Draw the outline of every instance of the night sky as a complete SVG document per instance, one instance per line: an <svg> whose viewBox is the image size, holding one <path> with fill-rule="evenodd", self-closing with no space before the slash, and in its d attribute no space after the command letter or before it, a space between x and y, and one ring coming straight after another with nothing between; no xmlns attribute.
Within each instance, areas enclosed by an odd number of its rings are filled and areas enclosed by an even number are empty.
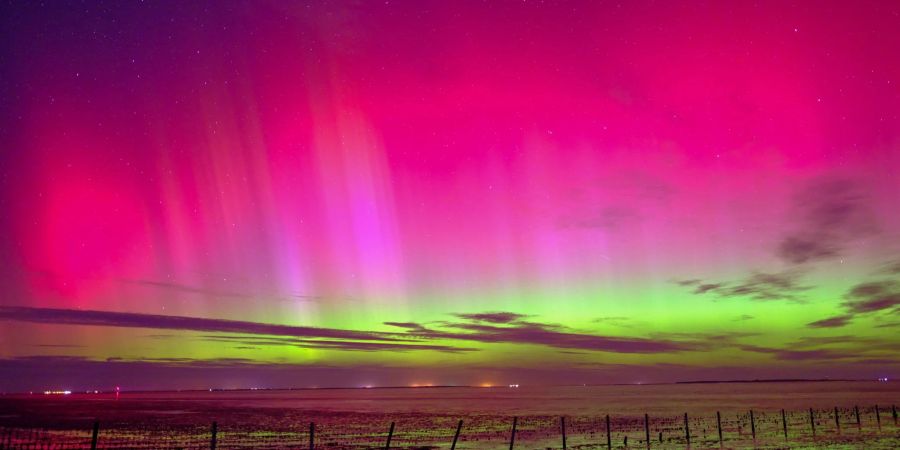
<svg viewBox="0 0 900 450"><path fill-rule="evenodd" d="M410 1L310 2L34 2L3 2L0 19L0 390L192 388L652 382L703 379L900 377L900 6L899 2L538 2Z"/></svg>

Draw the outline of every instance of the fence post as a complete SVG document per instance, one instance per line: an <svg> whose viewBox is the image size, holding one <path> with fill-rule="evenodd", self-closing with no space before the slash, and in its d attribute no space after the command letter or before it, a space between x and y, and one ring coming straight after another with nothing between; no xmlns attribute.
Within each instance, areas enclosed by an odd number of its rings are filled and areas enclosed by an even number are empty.
<svg viewBox="0 0 900 450"><path fill-rule="evenodd" d="M212 423L211 434L210 446L210 450L215 450L217 445L217 422L213 421Z"/></svg>
<svg viewBox="0 0 900 450"><path fill-rule="evenodd" d="M814 439L816 435L815 423L814 418L814 413L812 408L810 408L809 411L810 422L811 426L812 436Z"/></svg>
<svg viewBox="0 0 900 450"><path fill-rule="evenodd" d="M861 423L859 411L858 406L854 406L854 412L855 414L857 427L860 432L861 430Z"/></svg>
<svg viewBox="0 0 900 450"><path fill-rule="evenodd" d="M684 419L685 433L686 441L687 445L690 445L690 433L687 413L684 413Z"/></svg>
<svg viewBox="0 0 900 450"><path fill-rule="evenodd" d="M611 436L610 423L610 419L609 415L606 415L606 424L607 444L607 450L611 450L612 446L611 445Z"/></svg>
<svg viewBox="0 0 900 450"><path fill-rule="evenodd" d="M510 439L510 447L509 445L510 450L512 450L514 446L515 436L516 433L517 417L514 417L512 427Z"/></svg>
<svg viewBox="0 0 900 450"><path fill-rule="evenodd" d="M388 432L388 440L386 444L384 444L384 450L390 450L391 446L391 438L394 437L394 422L391 422L391 428Z"/></svg>
<svg viewBox="0 0 900 450"><path fill-rule="evenodd" d="M649 419L648 414L645 413L645 432L646 446L649 450L650 446L649 423Z"/></svg>
<svg viewBox="0 0 900 450"><path fill-rule="evenodd" d="M784 437L786 441L788 438L787 425L785 411L786 410L782 409L781 412L783 424L783 427Z"/></svg>
<svg viewBox="0 0 900 450"><path fill-rule="evenodd" d="M892 405L892 414L895 427L897 426L898 416L896 410L896 406L894 405Z"/></svg>
<svg viewBox="0 0 900 450"><path fill-rule="evenodd" d="M561 415L560 419L562 438L562 446L563 450L567 450L566 435L565 417Z"/></svg>
<svg viewBox="0 0 900 450"><path fill-rule="evenodd" d="M95 421L93 425L92 433L91 446L91 450L96 450L97 448L99 429L99 421Z"/></svg>
<svg viewBox="0 0 900 450"><path fill-rule="evenodd" d="M881 427L880 416L879 408L877 404L875 406L875 411L877 426L879 432L881 431Z"/></svg>
<svg viewBox="0 0 900 450"><path fill-rule="evenodd" d="M722 447L723 443L723 438L721 424L721 416L719 411L716 412L717 416L717 428L720 447Z"/></svg>
<svg viewBox="0 0 900 450"><path fill-rule="evenodd" d="M836 407L835 406L834 411L836 430L837 434L841 433L840 425L838 408Z"/></svg>
<svg viewBox="0 0 900 450"><path fill-rule="evenodd" d="M389 450L395 426L395 422L391 422L389 431L385 448L385 450Z"/></svg>
<svg viewBox="0 0 900 450"><path fill-rule="evenodd" d="M451 450L455 450L455 448L460 433L463 420L459 420L457 428L452 442L451 449Z"/></svg>
<svg viewBox="0 0 900 450"><path fill-rule="evenodd" d="M314 450L314 442L315 430L315 426L314 422L310 422L309 429L309 450Z"/></svg>
<svg viewBox="0 0 900 450"><path fill-rule="evenodd" d="M751 429L752 438L755 442L756 438L755 425L755 421L754 416L752 408L750 411L750 415Z"/></svg>

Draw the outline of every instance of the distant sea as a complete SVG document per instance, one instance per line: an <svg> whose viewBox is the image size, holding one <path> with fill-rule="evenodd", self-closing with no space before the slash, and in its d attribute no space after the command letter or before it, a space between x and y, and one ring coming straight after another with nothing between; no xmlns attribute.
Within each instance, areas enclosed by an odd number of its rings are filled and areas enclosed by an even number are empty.
<svg viewBox="0 0 900 450"><path fill-rule="evenodd" d="M237 408L241 407L367 413L400 413L512 415L581 415L586 416L612 414L633 415L651 414L668 415L721 411L821 409L825 408L900 404L900 381L794 381L790 382L737 382L640 385L480 387L433 387L397 388L202 391L122 393L121 399L136 402L195 402ZM94 398L92 395L72 394L71 398Z"/></svg>

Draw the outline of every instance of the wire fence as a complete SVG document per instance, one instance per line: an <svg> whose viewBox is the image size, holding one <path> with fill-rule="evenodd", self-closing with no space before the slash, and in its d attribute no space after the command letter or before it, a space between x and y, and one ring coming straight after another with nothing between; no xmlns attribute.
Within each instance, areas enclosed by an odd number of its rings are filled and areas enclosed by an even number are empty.
<svg viewBox="0 0 900 450"><path fill-rule="evenodd" d="M780 411L748 411L744 413L666 416L532 416L503 418L495 416L469 416L462 420L449 416L400 414L389 424L363 420L351 421L325 418L321 421L281 427L254 427L246 423L230 422L183 425L143 423L111 423L106 426L96 421L83 428L0 427L0 450L119 449L323 449L471 449L558 448L567 449L660 448L785 448L795 444L811 446L841 446L853 448L900 448L897 407L886 406Z"/></svg>

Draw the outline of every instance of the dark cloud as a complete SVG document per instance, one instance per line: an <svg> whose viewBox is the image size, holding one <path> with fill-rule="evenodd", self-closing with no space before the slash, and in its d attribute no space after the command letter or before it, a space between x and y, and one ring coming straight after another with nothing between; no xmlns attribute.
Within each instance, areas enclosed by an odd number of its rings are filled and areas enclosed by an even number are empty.
<svg viewBox="0 0 900 450"><path fill-rule="evenodd" d="M847 292L846 297L852 299L863 299L885 295L897 290L897 283L890 280L884 281L874 281L861 283L853 287Z"/></svg>
<svg viewBox="0 0 900 450"><path fill-rule="evenodd" d="M385 333L345 330L325 328L280 325L241 321L174 316L87 310L0 306L0 319L37 323L155 329L271 335L313 338L322 338L360 340L393 341L397 339Z"/></svg>
<svg viewBox="0 0 900 450"><path fill-rule="evenodd" d="M896 275L900 275L900 261L895 261L885 265L881 271L882 272L887 274Z"/></svg>
<svg viewBox="0 0 900 450"><path fill-rule="evenodd" d="M789 263L799 264L841 256L844 242L875 232L874 217L870 210L869 199L860 183L846 178L829 177L814 181L799 193L795 201L794 211L798 218L796 229L784 237L777 247L777 255Z"/></svg>
<svg viewBox="0 0 900 450"><path fill-rule="evenodd" d="M652 333L648 336L653 339L668 340L672 340L680 342L688 343L693 351L708 351L719 350L726 347L734 347L742 345L739 341L746 338L757 337L761 333L753 332L711 332L707 333L701 332L667 332L663 333Z"/></svg>
<svg viewBox="0 0 900 450"><path fill-rule="evenodd" d="M895 343L884 339L873 337L863 337L852 335L840 335L836 336L820 336L802 337L788 345L792 348L803 349L819 348L825 346L854 346L860 351L872 351L890 349L895 348Z"/></svg>
<svg viewBox="0 0 900 450"><path fill-rule="evenodd" d="M528 317L525 315L508 312L492 312L488 313L457 314L455 314L457 317L474 321L496 323L500 324L513 322Z"/></svg>
<svg viewBox="0 0 900 450"><path fill-rule="evenodd" d="M490 313L486 314L457 314L467 322L442 322L439 328L429 328L419 324L402 323L402 327L409 329L413 336L425 338L471 341L486 343L511 343L539 345L562 349L624 353L660 353L689 351L693 349L692 343L658 339L632 338L619 338L579 332L557 324L541 323L521 320L524 316L512 313Z"/></svg>
<svg viewBox="0 0 900 450"><path fill-rule="evenodd" d="M800 272L792 271L774 273L754 272L746 278L736 283L716 290L719 295L726 297L739 296L748 297L755 300L798 300L797 294L810 288L800 284Z"/></svg>
<svg viewBox="0 0 900 450"><path fill-rule="evenodd" d="M808 327L813 328L833 328L842 327L848 324L852 320L852 316L848 315L840 315L812 322L807 324Z"/></svg>
<svg viewBox="0 0 900 450"><path fill-rule="evenodd" d="M217 336L204 336L200 339L215 342L226 342L237 343L248 346L289 346L316 349L333 349L349 351L380 351L384 350L397 351L429 350L450 353L477 351L477 349L442 345L407 343L375 342L344 341L332 340L313 340L292 338L270 337Z"/></svg>
<svg viewBox="0 0 900 450"><path fill-rule="evenodd" d="M800 361L823 360L841 360L855 358L860 355L855 352L844 351L832 349L822 349L800 350L764 347L751 345L743 345L738 348L744 351L769 354L773 355L775 359L783 361Z"/></svg>
<svg viewBox="0 0 900 450"><path fill-rule="evenodd" d="M893 293L893 294L870 298L863 300L848 302L844 303L850 311L854 313L867 313L888 310L896 313L900 307L900 293Z"/></svg>
<svg viewBox="0 0 900 450"><path fill-rule="evenodd" d="M718 290L724 286L722 283L704 283L696 286L692 293L699 294L703 294L712 291Z"/></svg>
<svg viewBox="0 0 900 450"><path fill-rule="evenodd" d="M795 235L787 236L778 246L777 253L780 257L793 264L801 264L811 261L825 259L834 257L838 255L839 251L837 247L829 236L825 234L808 234L804 235Z"/></svg>
<svg viewBox="0 0 900 450"><path fill-rule="evenodd" d="M621 316L612 316L608 317L599 317L592 320L593 323L601 323L617 327L632 328L638 325L634 321L627 317Z"/></svg>
<svg viewBox="0 0 900 450"><path fill-rule="evenodd" d="M475 332L466 334L454 333L450 334L438 333L434 337L443 337L464 340L471 340L486 343L520 343L541 345L558 348L600 351L623 353L661 353L687 351L691 349L690 345L678 342L635 338L619 338L560 331L551 327L540 324L519 324L509 327L503 327L483 325L460 325L460 327Z"/></svg>
<svg viewBox="0 0 900 450"><path fill-rule="evenodd" d="M896 343L889 339L870 337L862 337L851 335L842 335L838 336L816 336L800 338L779 348L768 347L745 344L735 346L744 351L769 354L773 355L776 360L785 361L849 361L857 362L868 359L877 358L893 361L896 365L899 361L896 351Z"/></svg>
<svg viewBox="0 0 900 450"><path fill-rule="evenodd" d="M731 282L709 282L701 280L687 284L683 282L675 282L683 286L693 287L692 294L714 294L720 298L737 297L744 297L760 301L782 300L793 301L801 301L799 294L810 287L800 284L801 272L796 270L774 273L754 272L742 280Z"/></svg>
<svg viewBox="0 0 900 450"><path fill-rule="evenodd" d="M430 331L422 325L417 323L409 322L382 322L386 325L400 328L404 328L408 330L408 332L425 332Z"/></svg>
<svg viewBox="0 0 900 450"><path fill-rule="evenodd" d="M783 235L776 247L775 254L789 264L787 269L774 273L755 271L739 281L729 282L694 279L675 282L681 286L691 288L694 294L714 294L721 298L742 297L762 301L778 300L800 302L804 301L801 294L810 287L801 284L801 278L806 269L802 264L840 257L847 242L877 232L868 194L862 183L852 179L833 176L814 180L797 193L792 211L795 221L793 229ZM860 302L850 309L860 311L868 309L889 308L896 303L894 297ZM811 327L841 326L849 321L849 317L842 321L836 318L810 323Z"/></svg>
<svg viewBox="0 0 900 450"><path fill-rule="evenodd" d="M892 280L886 281L875 281L862 283L855 286L849 290L845 296L845 300L842 304L850 313L861 314L883 311L891 311L895 313L900 312L900 284Z"/></svg>
<svg viewBox="0 0 900 450"><path fill-rule="evenodd" d="M879 280L859 283L848 290L841 305L846 310L844 314L809 323L807 326L813 328L833 328L845 326L849 323L858 315L866 315L879 312L888 312L894 314L900 313L900 283L893 280ZM884 327L877 324L876 327Z"/></svg>

